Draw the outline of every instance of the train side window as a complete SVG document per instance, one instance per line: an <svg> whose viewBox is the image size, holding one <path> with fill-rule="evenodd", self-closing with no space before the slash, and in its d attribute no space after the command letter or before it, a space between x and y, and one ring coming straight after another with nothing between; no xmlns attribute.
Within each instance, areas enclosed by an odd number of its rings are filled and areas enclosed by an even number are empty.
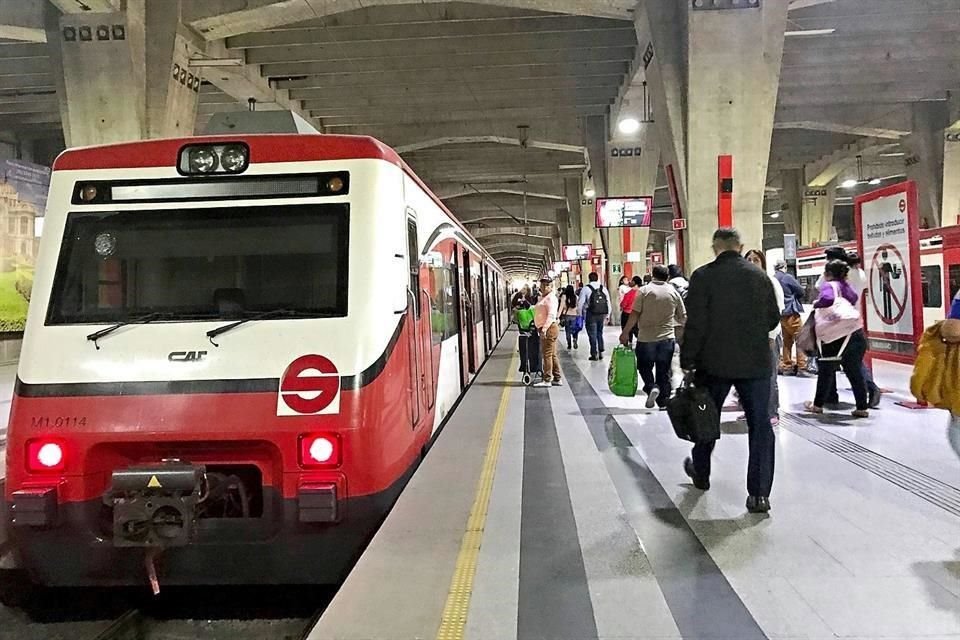
<svg viewBox="0 0 960 640"><path fill-rule="evenodd" d="M960 291L960 264L953 265L950 265L948 273L949 273L950 300L954 299Z"/></svg>
<svg viewBox="0 0 960 640"><path fill-rule="evenodd" d="M415 318L419 319L420 315L420 256L418 239L417 234L417 224L414 219L408 218L407 223L408 258L410 277L410 290L413 295L413 309Z"/></svg>
<svg viewBox="0 0 960 640"><path fill-rule="evenodd" d="M938 309L943 307L943 289L941 273L941 267L937 265L921 266L921 288L922 292L923 306L927 308L936 308Z"/></svg>

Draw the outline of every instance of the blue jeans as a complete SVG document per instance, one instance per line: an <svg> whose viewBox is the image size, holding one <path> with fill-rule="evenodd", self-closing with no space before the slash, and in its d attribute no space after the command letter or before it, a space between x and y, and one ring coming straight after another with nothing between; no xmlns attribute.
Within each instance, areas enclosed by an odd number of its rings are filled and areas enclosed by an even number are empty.
<svg viewBox="0 0 960 640"><path fill-rule="evenodd" d="M674 338L655 342L638 342L636 347L637 365L640 376L643 381L643 391L648 395L655 385L659 390L657 405L661 407L666 406L672 390L671 379L671 369L675 343ZM657 370L654 376L654 366Z"/></svg>
<svg viewBox="0 0 960 640"><path fill-rule="evenodd" d="M606 316L587 314L585 321L585 328L587 332L590 346L591 357L597 358L604 350L604 344L603 333Z"/></svg>
<svg viewBox="0 0 960 640"><path fill-rule="evenodd" d="M731 387L735 387L745 411L748 429L749 454L747 476L747 488L749 496L770 497L773 482L775 455L775 438L769 415L770 377L734 380L715 378L707 376L703 381L710 393L717 407L721 410ZM693 448L692 457L696 473L700 478L708 479L711 471L711 455L716 442L697 443Z"/></svg>

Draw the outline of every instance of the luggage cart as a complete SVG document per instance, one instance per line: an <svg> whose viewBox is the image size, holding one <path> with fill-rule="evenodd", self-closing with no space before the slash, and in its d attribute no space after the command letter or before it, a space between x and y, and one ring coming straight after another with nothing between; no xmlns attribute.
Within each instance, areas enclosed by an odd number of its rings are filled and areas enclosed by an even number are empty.
<svg viewBox="0 0 960 640"><path fill-rule="evenodd" d="M518 346L520 358L520 366L521 380L523 384L528 386L534 383L534 375L539 375L541 380L543 379L543 371L540 340L539 333L532 324L528 329L520 329L519 334Z"/></svg>

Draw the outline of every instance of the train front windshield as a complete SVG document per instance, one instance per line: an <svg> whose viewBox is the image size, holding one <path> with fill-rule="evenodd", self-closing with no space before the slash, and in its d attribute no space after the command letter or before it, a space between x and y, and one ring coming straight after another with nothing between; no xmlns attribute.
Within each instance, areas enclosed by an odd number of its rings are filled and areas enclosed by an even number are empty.
<svg viewBox="0 0 960 640"><path fill-rule="evenodd" d="M347 314L348 205L315 204L248 207L82 213L68 214L46 324L106 323L132 321L149 314L171 321L212 320L280 310L288 311L300 317L335 317Z"/></svg>

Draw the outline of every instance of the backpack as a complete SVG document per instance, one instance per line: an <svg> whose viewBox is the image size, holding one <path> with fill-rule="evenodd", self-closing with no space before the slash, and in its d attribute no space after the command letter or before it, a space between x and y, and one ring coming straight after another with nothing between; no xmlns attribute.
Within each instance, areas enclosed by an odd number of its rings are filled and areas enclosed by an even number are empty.
<svg viewBox="0 0 960 640"><path fill-rule="evenodd" d="M590 295L590 296L587 306L588 313L592 315L607 315L609 312L609 305L607 297L602 287L596 287Z"/></svg>

